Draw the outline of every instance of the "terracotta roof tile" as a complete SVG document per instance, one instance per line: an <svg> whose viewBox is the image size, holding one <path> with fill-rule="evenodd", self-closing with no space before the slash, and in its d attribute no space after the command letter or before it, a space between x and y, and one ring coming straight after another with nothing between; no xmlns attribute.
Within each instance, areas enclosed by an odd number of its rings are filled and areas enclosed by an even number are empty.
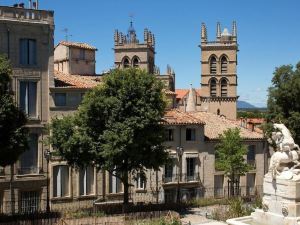
<svg viewBox="0 0 300 225"><path fill-rule="evenodd" d="M218 139L220 134L221 134L226 130L230 128L239 128L240 130L241 137L245 139L264 139L263 134L255 131L251 131L247 129L240 126L239 127L239 122L237 121L230 120L211 113L203 112L190 112L190 115L203 121L205 121L206 124L204 129L205 133L205 136L210 139Z"/></svg>
<svg viewBox="0 0 300 225"><path fill-rule="evenodd" d="M176 89L175 92L177 96L176 97L177 99L181 99L186 96L189 92L189 89ZM192 89L195 90L197 95L200 96L201 94L201 89Z"/></svg>
<svg viewBox="0 0 300 225"><path fill-rule="evenodd" d="M192 115L186 112L181 111L177 109L173 109L166 112L164 116L163 121L164 124L175 125L184 125L191 124L204 125L205 123L200 119L196 118Z"/></svg>
<svg viewBox="0 0 300 225"><path fill-rule="evenodd" d="M92 88L96 86L100 83L101 83L102 77L98 75L75 75L65 74L61 72L55 70L54 75L56 86L56 87L60 87L85 88Z"/></svg>
<svg viewBox="0 0 300 225"><path fill-rule="evenodd" d="M97 48L86 43L72 42L65 41L61 41L57 46L61 44L62 45L69 47L79 48L83 49L92 50L97 50Z"/></svg>

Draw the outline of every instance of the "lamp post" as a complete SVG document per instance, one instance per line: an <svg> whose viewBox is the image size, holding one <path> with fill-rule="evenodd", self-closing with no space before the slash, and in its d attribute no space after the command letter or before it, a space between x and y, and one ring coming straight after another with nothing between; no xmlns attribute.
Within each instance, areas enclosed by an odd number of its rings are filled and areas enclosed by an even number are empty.
<svg viewBox="0 0 300 225"><path fill-rule="evenodd" d="M49 149L48 149L44 151L44 156L47 162L47 170L46 174L47 184L46 201L47 201L46 210L49 214L50 210L50 206L49 195L49 162L51 158L51 153Z"/></svg>
<svg viewBox="0 0 300 225"><path fill-rule="evenodd" d="M177 185L177 203L181 202L180 201L180 183L182 176L182 159L183 151L184 151L183 147L179 146L176 149L177 154L179 161L179 173L176 175L179 175Z"/></svg>

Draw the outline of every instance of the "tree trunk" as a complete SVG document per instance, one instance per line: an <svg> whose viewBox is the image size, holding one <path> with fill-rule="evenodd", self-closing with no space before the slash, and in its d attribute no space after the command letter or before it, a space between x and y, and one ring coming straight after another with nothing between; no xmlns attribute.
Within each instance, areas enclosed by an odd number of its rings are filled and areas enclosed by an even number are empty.
<svg viewBox="0 0 300 225"><path fill-rule="evenodd" d="M129 187L128 176L128 172L126 172L128 171L124 172L123 177L124 192L123 201L123 213L126 213L127 212L127 208L129 201Z"/></svg>
<svg viewBox="0 0 300 225"><path fill-rule="evenodd" d="M230 179L230 187L231 197L233 197L235 193L234 192L234 173L233 173Z"/></svg>

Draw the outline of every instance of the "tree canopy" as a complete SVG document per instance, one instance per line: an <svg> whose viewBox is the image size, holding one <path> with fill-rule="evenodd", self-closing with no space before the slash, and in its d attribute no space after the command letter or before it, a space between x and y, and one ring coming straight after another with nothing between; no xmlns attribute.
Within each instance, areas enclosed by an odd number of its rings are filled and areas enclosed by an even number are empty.
<svg viewBox="0 0 300 225"><path fill-rule="evenodd" d="M92 165L100 169L106 170L120 178L124 185L124 203L128 203L128 190L129 186L128 173L141 173L146 169L158 169L166 162L168 155L163 144L164 138L164 128L161 122L165 110L166 104L162 90L164 85L154 76L142 70L131 68L130 69L120 70L116 69L104 78L104 83L98 86L86 93L82 103L75 114L61 119L54 119L50 126L52 133L50 138L50 142L63 158L72 166L81 167Z"/></svg>
<svg viewBox="0 0 300 225"><path fill-rule="evenodd" d="M240 135L240 130L237 128L231 128L223 132L219 137L220 141L216 146L216 153L215 151L216 158L215 165L218 170L223 170L225 174L232 182L236 176L243 175L251 168L247 163L244 158L247 153L247 147L242 143L242 139Z"/></svg>
<svg viewBox="0 0 300 225"><path fill-rule="evenodd" d="M276 68L274 74L273 72L272 85L268 91L268 105L267 119L272 122L284 123L290 130L295 139L299 142L300 140L300 61L295 68L291 65L284 65Z"/></svg>
<svg viewBox="0 0 300 225"><path fill-rule="evenodd" d="M10 88L10 84L12 71L11 66L9 62L5 56L0 55L0 166L4 167L5 166L12 164L17 161L19 157L28 147L27 138L28 140L28 130L24 127L27 121L25 114L17 107L14 101Z"/></svg>

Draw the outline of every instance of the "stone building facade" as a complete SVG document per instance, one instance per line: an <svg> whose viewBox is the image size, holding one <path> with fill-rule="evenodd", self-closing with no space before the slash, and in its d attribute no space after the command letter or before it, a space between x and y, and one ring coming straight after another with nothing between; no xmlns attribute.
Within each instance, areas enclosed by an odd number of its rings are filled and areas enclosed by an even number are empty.
<svg viewBox="0 0 300 225"><path fill-rule="evenodd" d="M161 74L155 64L155 44L154 35L145 28L143 44L139 42L135 31L131 23L127 36L116 30L114 38L115 68L139 67L151 73L166 84L164 91L169 102L168 109L163 119L166 130L166 145L174 163L162 167L159 171L146 171L146 181L139 175L129 175L133 185L130 189L130 198L132 202L158 202L184 200L196 197L223 197L226 193L227 180L223 172L215 170L215 146L218 142L218 135L228 128L240 127L244 143L250 151L244 158L253 166L253 170L246 175L240 178L242 195L251 194L262 184L263 175L266 170L266 143L261 134L243 128L234 120L236 115L236 58L237 47L235 26L230 36L226 30L221 34L217 32L217 42L209 43L206 39L206 28L202 25L202 89L175 90L175 71L168 65L166 74ZM84 43L61 41L54 49L53 40L54 23L53 12L9 7L0 7L0 52L8 55L12 62L14 71L13 87L16 101L21 107L31 89L36 90L32 98L36 100L34 104L27 104L24 110L29 113L35 112L28 125L36 141L32 150L26 153L13 167L13 193L10 192L9 181L11 168L7 167L3 176L0 175L0 198L2 202L20 199L21 204L15 204L15 209L36 209L42 207L42 200L46 198L47 165L42 153L49 147L37 142L46 138L41 129L53 118L72 114L76 111L85 93L100 83L103 76L95 73L95 47ZM116 176L105 171L97 171L91 167L80 169L71 168L53 150L49 167L50 187L50 201L52 209L64 210L89 206L106 202L122 201L123 186ZM26 200L30 198L37 198L35 205L29 207ZM33 165L21 166L23 157L36 160L26 160ZM27 49L27 59L21 52ZM216 85L212 86L212 80L216 80ZM224 59L228 60L225 68Z"/></svg>
<svg viewBox="0 0 300 225"><path fill-rule="evenodd" d="M49 122L49 86L53 85L53 80L50 75L53 74L54 12L49 11L0 6L0 53L6 55L9 59L13 67L12 88L14 94L14 100L19 106L28 115L28 124L26 125L29 129L29 150L23 153L20 158L14 165L6 167L0 177L0 210L7 212L26 212L34 211L47 204L41 204L43 199L46 199L47 188L46 181L47 164L43 154L45 150L50 148L42 143L45 138L43 130L44 126Z"/></svg>

